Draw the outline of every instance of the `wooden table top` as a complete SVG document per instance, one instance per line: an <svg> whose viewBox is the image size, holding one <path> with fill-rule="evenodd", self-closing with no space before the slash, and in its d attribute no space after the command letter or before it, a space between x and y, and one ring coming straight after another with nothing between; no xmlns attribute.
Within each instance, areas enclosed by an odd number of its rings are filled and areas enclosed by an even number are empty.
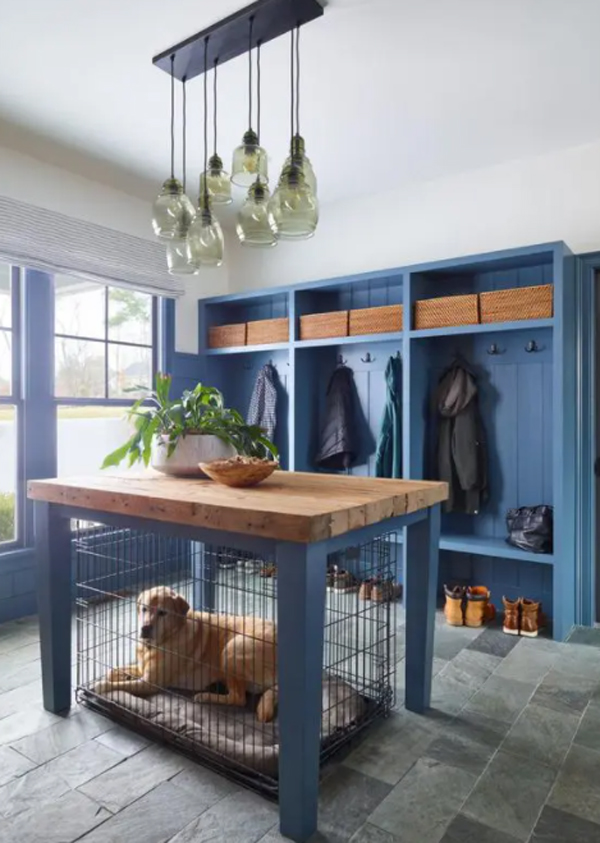
<svg viewBox="0 0 600 843"><path fill-rule="evenodd" d="M447 484L442 482L408 481L352 476L278 471L259 486L247 489L230 488L207 480L171 477L152 471L142 475L105 475L29 481L28 496L34 500L185 525L228 531L279 540L309 543L334 537L352 530L429 507L446 499L448 495Z"/></svg>

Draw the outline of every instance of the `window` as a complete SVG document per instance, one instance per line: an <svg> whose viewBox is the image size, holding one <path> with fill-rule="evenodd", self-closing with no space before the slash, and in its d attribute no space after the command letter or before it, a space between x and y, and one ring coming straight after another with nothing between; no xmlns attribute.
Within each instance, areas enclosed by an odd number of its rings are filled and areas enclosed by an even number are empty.
<svg viewBox="0 0 600 843"><path fill-rule="evenodd" d="M18 382L18 297L18 279L9 266L0 263L0 545L17 541L20 530L20 502L22 485L19 481L19 414L20 406Z"/></svg>
<svg viewBox="0 0 600 843"><path fill-rule="evenodd" d="M155 337L155 299L150 295L63 276L55 276L55 395L58 403L57 440L57 472L59 476L97 473L105 456L125 441L132 434L132 428L124 417L128 406L140 395L137 386L151 386L156 368Z"/></svg>

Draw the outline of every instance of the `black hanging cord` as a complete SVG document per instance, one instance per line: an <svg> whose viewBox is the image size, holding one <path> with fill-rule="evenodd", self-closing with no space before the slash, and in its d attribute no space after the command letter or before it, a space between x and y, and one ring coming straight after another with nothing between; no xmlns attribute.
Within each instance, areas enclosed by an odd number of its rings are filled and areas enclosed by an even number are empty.
<svg viewBox="0 0 600 843"><path fill-rule="evenodd" d="M300 59L299 42L300 24L298 24L296 28L295 53L296 69L296 89L295 93L296 123L296 134L300 134L300 125L299 121L300 107Z"/></svg>
<svg viewBox="0 0 600 843"><path fill-rule="evenodd" d="M182 151L182 162L183 172L182 181L184 193L186 189L187 152L187 108L186 85L186 77L184 76L182 80L182 130L183 134Z"/></svg>
<svg viewBox="0 0 600 843"><path fill-rule="evenodd" d="M295 115L294 102L295 95L294 76L294 29L292 29L290 33L291 38L290 45L290 86L291 90L290 109L290 122L291 140L294 136L294 119Z"/></svg>
<svg viewBox="0 0 600 843"><path fill-rule="evenodd" d="M260 140L261 122L261 74L260 57L261 43L260 39L257 43L257 135Z"/></svg>
<svg viewBox="0 0 600 843"><path fill-rule="evenodd" d="M174 162L175 154L175 103L174 66L175 56L173 53L170 58L171 66L171 118L170 122L171 142L171 179L174 179L175 160Z"/></svg>
<svg viewBox="0 0 600 843"><path fill-rule="evenodd" d="M217 73L218 57L214 63L213 88L213 136L213 154L217 156Z"/></svg>
<svg viewBox="0 0 600 843"><path fill-rule="evenodd" d="M206 177L207 169L208 147L208 82L207 78L208 64L208 46L209 38L206 36L204 51L204 162L203 171L205 175L204 180L204 213L208 212L208 181Z"/></svg>
<svg viewBox="0 0 600 843"><path fill-rule="evenodd" d="M248 100L249 106L248 128L252 128L252 41L254 17L252 15L249 20L249 41L248 52L249 96Z"/></svg>

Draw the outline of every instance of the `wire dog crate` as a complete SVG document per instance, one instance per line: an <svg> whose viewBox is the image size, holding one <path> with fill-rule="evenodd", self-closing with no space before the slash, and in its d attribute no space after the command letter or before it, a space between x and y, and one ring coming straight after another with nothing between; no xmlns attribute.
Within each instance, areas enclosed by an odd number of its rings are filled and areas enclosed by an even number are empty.
<svg viewBox="0 0 600 843"><path fill-rule="evenodd" d="M147 532L74 522L73 544L75 556L77 620L77 693L79 701L161 741L170 743L208 766L276 798L278 794L277 669L277 571L273 560L229 547L217 547ZM321 763L346 744L373 720L388 713L395 702L397 535L390 534L328 557L323 658L323 702L321 728Z"/></svg>

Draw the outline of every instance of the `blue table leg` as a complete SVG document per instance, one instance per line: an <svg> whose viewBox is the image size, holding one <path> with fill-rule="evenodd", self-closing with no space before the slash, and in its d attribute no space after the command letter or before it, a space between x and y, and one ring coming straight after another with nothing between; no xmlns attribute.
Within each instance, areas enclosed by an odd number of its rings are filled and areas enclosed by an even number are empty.
<svg viewBox="0 0 600 843"><path fill-rule="evenodd" d="M279 767L279 804L281 834L298 843L303 843L316 831L318 808L320 738L322 702L323 636L325 615L326 575L326 544L306 545L282 543L276 549L278 604L278 666L279 700L278 716L280 740Z"/></svg>
<svg viewBox="0 0 600 843"><path fill-rule="evenodd" d="M406 675L405 708L420 713L430 706L438 566L440 523L440 506L436 505L427 510L426 518L407 527L405 531L406 629Z"/></svg>
<svg viewBox="0 0 600 843"><path fill-rule="evenodd" d="M70 707L72 694L71 679L71 628L72 606L71 545L70 519L58 516L52 504L36 501L34 505L34 517L36 541L38 608L40 631L43 703L46 710L56 713L67 711Z"/></svg>

